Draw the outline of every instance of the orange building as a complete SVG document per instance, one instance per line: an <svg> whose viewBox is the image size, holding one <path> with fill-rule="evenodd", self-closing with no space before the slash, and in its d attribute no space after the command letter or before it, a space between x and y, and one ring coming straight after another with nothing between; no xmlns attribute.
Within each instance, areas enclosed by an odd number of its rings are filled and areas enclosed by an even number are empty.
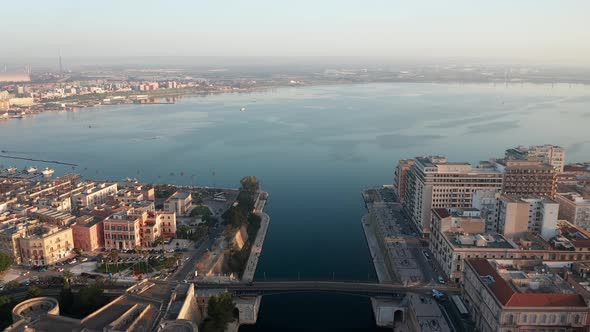
<svg viewBox="0 0 590 332"><path fill-rule="evenodd" d="M104 247L104 235L103 220L99 218L95 218L91 216L84 216L76 219L75 223L72 227L74 247L87 252L91 252Z"/></svg>

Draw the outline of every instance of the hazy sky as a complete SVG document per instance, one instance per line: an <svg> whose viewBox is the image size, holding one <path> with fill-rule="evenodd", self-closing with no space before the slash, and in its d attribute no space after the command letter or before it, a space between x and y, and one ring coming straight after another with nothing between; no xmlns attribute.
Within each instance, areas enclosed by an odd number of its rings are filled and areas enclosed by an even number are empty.
<svg viewBox="0 0 590 332"><path fill-rule="evenodd" d="M60 47L64 57L73 56L208 55L241 56L332 56L337 55L411 57L415 56L529 60L546 63L565 63L590 65L590 0L420 0L416 1L376 0L218 0L168 1L102 0L98 1L24 0L20 1L4 1L1 7L0 30L2 34L0 57L55 57Z"/></svg>

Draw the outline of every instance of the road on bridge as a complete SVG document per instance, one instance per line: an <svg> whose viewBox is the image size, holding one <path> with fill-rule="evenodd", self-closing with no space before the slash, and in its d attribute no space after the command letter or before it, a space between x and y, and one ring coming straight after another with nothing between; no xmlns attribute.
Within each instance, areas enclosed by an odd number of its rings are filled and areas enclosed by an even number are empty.
<svg viewBox="0 0 590 332"><path fill-rule="evenodd" d="M301 291L316 291L333 292L379 294L402 293L418 293L423 294L430 293L433 288L428 285L410 286L410 287L399 284L365 283L361 282L318 281L260 281L245 284L243 283L222 283L224 284L199 283L195 284L197 289L216 288L226 289L229 291L251 293L260 292L278 292ZM448 294L460 294L460 289L442 285L436 289Z"/></svg>

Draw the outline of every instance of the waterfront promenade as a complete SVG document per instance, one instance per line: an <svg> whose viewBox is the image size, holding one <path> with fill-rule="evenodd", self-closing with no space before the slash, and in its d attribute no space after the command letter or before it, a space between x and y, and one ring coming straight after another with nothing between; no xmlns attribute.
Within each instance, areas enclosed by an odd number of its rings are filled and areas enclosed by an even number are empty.
<svg viewBox="0 0 590 332"><path fill-rule="evenodd" d="M374 232L370 229L369 220L369 216L368 214L361 217L361 223L367 242L370 252L374 267L377 274L378 279L380 283L391 283L392 279L388 272L386 265L384 256L379 246Z"/></svg>
<svg viewBox="0 0 590 332"><path fill-rule="evenodd" d="M265 213L263 211L267 201L266 199L261 199L256 202L254 213L261 217L261 222L260 227L257 233L256 238L252 244L251 251L241 280L244 282L253 282L254 276L260 255L261 254L264 242L270 221L270 217ZM265 193L265 197L269 195Z"/></svg>

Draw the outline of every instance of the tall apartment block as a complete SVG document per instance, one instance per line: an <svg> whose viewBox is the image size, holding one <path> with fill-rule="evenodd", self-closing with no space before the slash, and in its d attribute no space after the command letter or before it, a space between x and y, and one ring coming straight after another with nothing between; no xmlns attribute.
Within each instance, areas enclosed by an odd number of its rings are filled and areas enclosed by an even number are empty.
<svg viewBox="0 0 590 332"><path fill-rule="evenodd" d="M480 191L489 191L500 192L504 174L492 168L476 168L467 163L448 162L447 158L438 156L430 156L428 157L416 157L413 164L407 171L404 209L413 222L422 234L426 235L430 233L431 213L432 208L472 208L473 193Z"/></svg>
<svg viewBox="0 0 590 332"><path fill-rule="evenodd" d="M538 233L544 240L549 240L557 235L559 203L546 196L524 196L500 195L497 200L497 209L495 213L498 231L508 238L513 238L527 232L531 232Z"/></svg>
<svg viewBox="0 0 590 332"><path fill-rule="evenodd" d="M548 164L554 167L557 173L560 173L564 171L565 161L565 149L561 147L547 144L545 145L531 146L527 148L523 146L519 146L506 150L505 155L506 159L529 160L537 160L543 163Z"/></svg>
<svg viewBox="0 0 590 332"><path fill-rule="evenodd" d="M555 197L556 201L559 202L559 218L567 220L575 225L590 231L590 195L576 192L567 192L565 193L558 193Z"/></svg>
<svg viewBox="0 0 590 332"><path fill-rule="evenodd" d="M537 160L526 160L504 159L493 161L495 169L503 173L504 177L502 192L507 194L516 195L541 195L553 197L556 189L556 173L555 168L550 165Z"/></svg>
<svg viewBox="0 0 590 332"><path fill-rule="evenodd" d="M404 161L403 159L399 161L397 166L395 170L394 177L393 185L394 191L398 198L399 202L403 204L405 200L406 182L407 176L407 172L411 167L414 163L414 160L409 159Z"/></svg>

